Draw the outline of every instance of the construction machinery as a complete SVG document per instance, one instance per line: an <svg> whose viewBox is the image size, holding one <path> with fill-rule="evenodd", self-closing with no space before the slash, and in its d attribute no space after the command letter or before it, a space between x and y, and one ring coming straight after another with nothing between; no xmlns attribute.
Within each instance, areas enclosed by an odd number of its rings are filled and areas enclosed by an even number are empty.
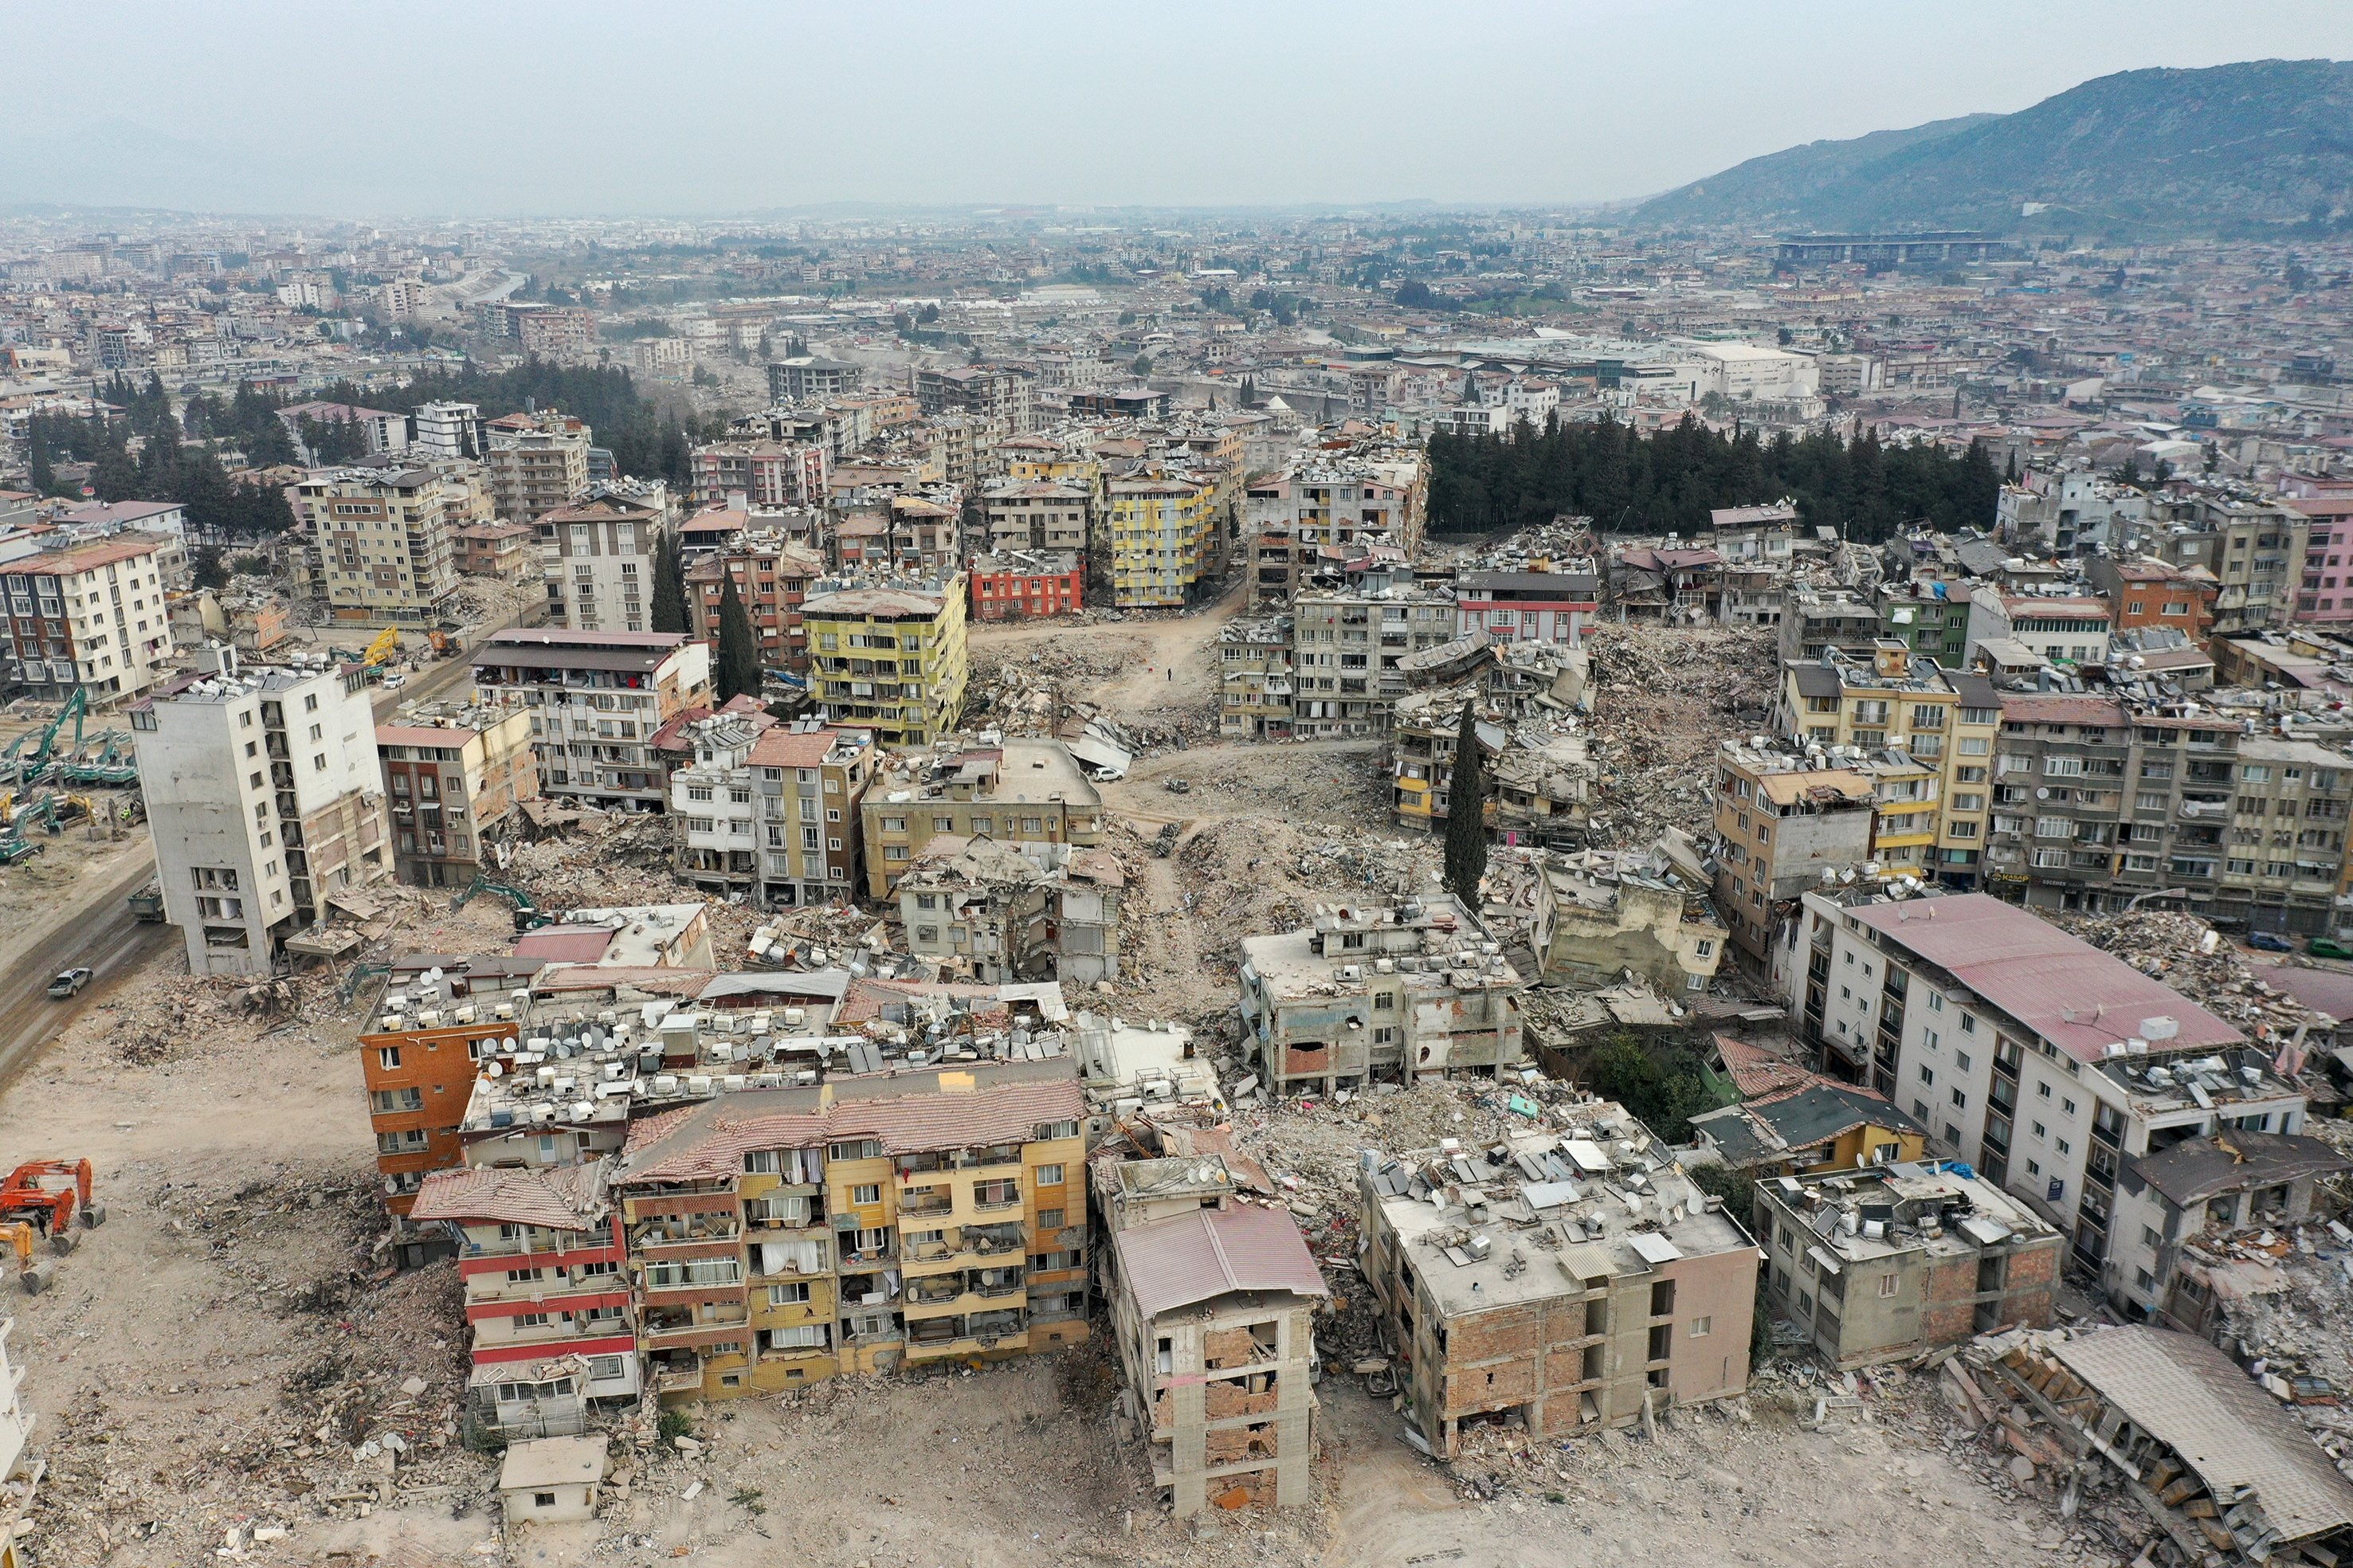
<svg viewBox="0 0 2353 1568"><path fill-rule="evenodd" d="M17 1256L19 1282L26 1294L38 1294L47 1287L55 1268L54 1261L48 1259L36 1260L34 1254L37 1237L34 1227L28 1223L16 1222L0 1226L0 1246L13 1246Z"/></svg>
<svg viewBox="0 0 2353 1568"><path fill-rule="evenodd" d="M549 923L552 918L540 910L533 897L520 889L492 881L484 875L478 874L477 878L457 896L449 908L454 914L478 893L494 893L506 899L513 905L514 930L520 932L532 931Z"/></svg>
<svg viewBox="0 0 2353 1568"><path fill-rule="evenodd" d="M135 921L143 923L162 923L166 920L159 879L127 896L126 904Z"/></svg>
<svg viewBox="0 0 2353 1568"><path fill-rule="evenodd" d="M361 663L370 667L378 667L389 664L400 655L402 648L401 637L397 629L387 627L375 637L362 655Z"/></svg>
<svg viewBox="0 0 2353 1568"><path fill-rule="evenodd" d="M39 731L29 754L17 754L26 737L21 734L3 756L14 758L13 767L0 768L0 781L22 786L40 781L58 759L57 735L69 717L75 722L70 751L79 752L83 744L83 731L88 711L87 697L83 689L77 688L45 728Z"/></svg>
<svg viewBox="0 0 2353 1568"><path fill-rule="evenodd" d="M19 1221L30 1224L47 1238L54 1252L70 1253L77 1242L74 1227L77 1217L85 1228L103 1224L106 1210L92 1200L92 1169L90 1160L52 1160L29 1161L16 1167L0 1185L0 1225Z"/></svg>

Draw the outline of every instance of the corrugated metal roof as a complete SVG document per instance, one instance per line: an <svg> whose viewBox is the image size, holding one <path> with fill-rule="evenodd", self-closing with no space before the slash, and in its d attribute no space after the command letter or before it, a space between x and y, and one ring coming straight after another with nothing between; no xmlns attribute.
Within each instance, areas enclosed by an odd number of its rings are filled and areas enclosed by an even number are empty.
<svg viewBox="0 0 2353 1568"><path fill-rule="evenodd" d="M2026 910L1983 893L1867 904L1849 912L1896 945L1950 972L1970 989L2084 1063L2103 1060L2104 1047L2142 1034L2144 1021L2159 1016L2176 1019L2179 1031L2164 1044L2168 1051L2243 1043L2241 1032L2167 986Z"/></svg>
<svg viewBox="0 0 2353 1568"><path fill-rule="evenodd" d="M2147 1433L2174 1449L2223 1504L2247 1488L2285 1541L2295 1541L2353 1524L2353 1484L2341 1476L2298 1423L2215 1346L2197 1336L2140 1325L2110 1327L2050 1344L2051 1352Z"/></svg>
<svg viewBox="0 0 2353 1568"><path fill-rule="evenodd" d="M1232 1292L1284 1290L1319 1298L1329 1293L1290 1213L1281 1209L1239 1206L1224 1210L1205 1209L1117 1232L1113 1238L1123 1282L1145 1319Z"/></svg>

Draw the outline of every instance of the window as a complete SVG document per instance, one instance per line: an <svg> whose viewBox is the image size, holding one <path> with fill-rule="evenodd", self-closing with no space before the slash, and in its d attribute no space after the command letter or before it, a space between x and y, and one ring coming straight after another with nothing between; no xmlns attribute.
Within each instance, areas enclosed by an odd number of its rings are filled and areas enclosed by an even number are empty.
<svg viewBox="0 0 2353 1568"><path fill-rule="evenodd" d="M1037 1211L1037 1224L1039 1229L1059 1229L1065 1224L1065 1211L1060 1208L1041 1208Z"/></svg>
<svg viewBox="0 0 2353 1568"><path fill-rule="evenodd" d="M1061 1185L1065 1179L1065 1167L1061 1163L1038 1165L1035 1174L1036 1183L1042 1186Z"/></svg>
<svg viewBox="0 0 2353 1568"><path fill-rule="evenodd" d="M1878 1282L1878 1295L1882 1298L1894 1298L1899 1292L1900 1276L1892 1273L1880 1276Z"/></svg>
<svg viewBox="0 0 2353 1568"><path fill-rule="evenodd" d="M853 1185L850 1200L855 1204L870 1205L880 1204L880 1184L871 1184Z"/></svg>
<svg viewBox="0 0 2353 1568"><path fill-rule="evenodd" d="M779 1306L808 1303L811 1299L811 1286L806 1282L791 1282L768 1286L768 1301L771 1306Z"/></svg>
<svg viewBox="0 0 2353 1568"><path fill-rule="evenodd" d="M1694 1338L1707 1337L1712 1331L1712 1316L1701 1316L1691 1321L1688 1337Z"/></svg>

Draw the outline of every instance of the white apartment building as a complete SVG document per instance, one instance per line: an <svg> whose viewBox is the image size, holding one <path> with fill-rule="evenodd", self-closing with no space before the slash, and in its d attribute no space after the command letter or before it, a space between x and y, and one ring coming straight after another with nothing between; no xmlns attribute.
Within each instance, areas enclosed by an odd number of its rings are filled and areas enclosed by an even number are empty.
<svg viewBox="0 0 2353 1568"><path fill-rule="evenodd" d="M212 667L206 678L172 696L151 699L132 710L141 784L152 827L166 919L182 929L192 973L266 975L280 965L288 942L317 923L328 897L345 888L389 879L394 866L372 712L364 682L357 669L238 668L233 649L206 653Z"/></svg>
<svg viewBox="0 0 2353 1568"><path fill-rule="evenodd" d="M117 702L141 694L160 680L174 654L165 604L162 554L171 542L141 533L121 533L96 544L24 557L0 565L0 600L5 605L5 671L37 700L62 701L79 689L90 704Z"/></svg>
<svg viewBox="0 0 2353 1568"><path fill-rule="evenodd" d="M29 1511L44 1467L27 1451L37 1417L21 1405L17 1392L22 1374L12 1367L7 1343L15 1320L0 1317L0 1568L16 1568L15 1542L17 1522Z"/></svg>
<svg viewBox="0 0 2353 1568"><path fill-rule="evenodd" d="M2109 1255L2118 1175L2125 1160L2230 1128L2293 1134L2303 1127L2307 1101L2236 1028L2158 982L2021 908L1984 894L1842 900L1813 891L1803 896L1784 977L1807 1042L1822 1047L1824 1068L1873 1088L1929 1128L1936 1153L1968 1162L2072 1237L2075 1262L2098 1273Z"/></svg>
<svg viewBox="0 0 2353 1568"><path fill-rule="evenodd" d="M522 703L533 710L532 731L542 794L608 809L661 813L667 805L664 763L651 743L662 727L687 707L710 704L711 647L684 634L550 628L498 632L474 654L474 682L485 700Z"/></svg>
<svg viewBox="0 0 2353 1568"><path fill-rule="evenodd" d="M670 525L666 488L656 485L650 500L607 493L542 513L536 524L548 595L550 624L584 630L646 631L649 626L657 552Z"/></svg>
<svg viewBox="0 0 2353 1568"><path fill-rule="evenodd" d="M487 424L476 405L452 402L438 402L422 405L414 409L415 435L409 449L421 458L431 460L481 459L488 449Z"/></svg>

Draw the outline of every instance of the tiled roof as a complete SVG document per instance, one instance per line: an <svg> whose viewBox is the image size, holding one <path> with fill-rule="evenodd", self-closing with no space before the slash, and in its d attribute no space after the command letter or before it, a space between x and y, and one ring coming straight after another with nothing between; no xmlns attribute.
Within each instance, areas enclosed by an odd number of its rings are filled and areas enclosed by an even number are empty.
<svg viewBox="0 0 2353 1568"><path fill-rule="evenodd" d="M1291 1215L1284 1209L1243 1205L1226 1209L1203 1209L1116 1232L1113 1238L1122 1280L1145 1319L1236 1291L1281 1291L1315 1297L1329 1295L1324 1281Z"/></svg>
<svg viewBox="0 0 2353 1568"><path fill-rule="evenodd" d="M607 1166L601 1163L528 1169L487 1167L437 1171L426 1176L411 1211L412 1220L527 1224L558 1229L588 1230L610 1212L606 1194Z"/></svg>
<svg viewBox="0 0 2353 1568"><path fill-rule="evenodd" d="M874 1138L892 1154L1029 1142L1039 1124L1082 1120L1086 1111L1074 1065L1063 1058L1052 1063L920 1070L869 1079L838 1080L822 1089L744 1090L672 1113L643 1119L632 1126L616 1181L628 1183L716 1179L741 1171L745 1152L812 1147L854 1139Z"/></svg>

